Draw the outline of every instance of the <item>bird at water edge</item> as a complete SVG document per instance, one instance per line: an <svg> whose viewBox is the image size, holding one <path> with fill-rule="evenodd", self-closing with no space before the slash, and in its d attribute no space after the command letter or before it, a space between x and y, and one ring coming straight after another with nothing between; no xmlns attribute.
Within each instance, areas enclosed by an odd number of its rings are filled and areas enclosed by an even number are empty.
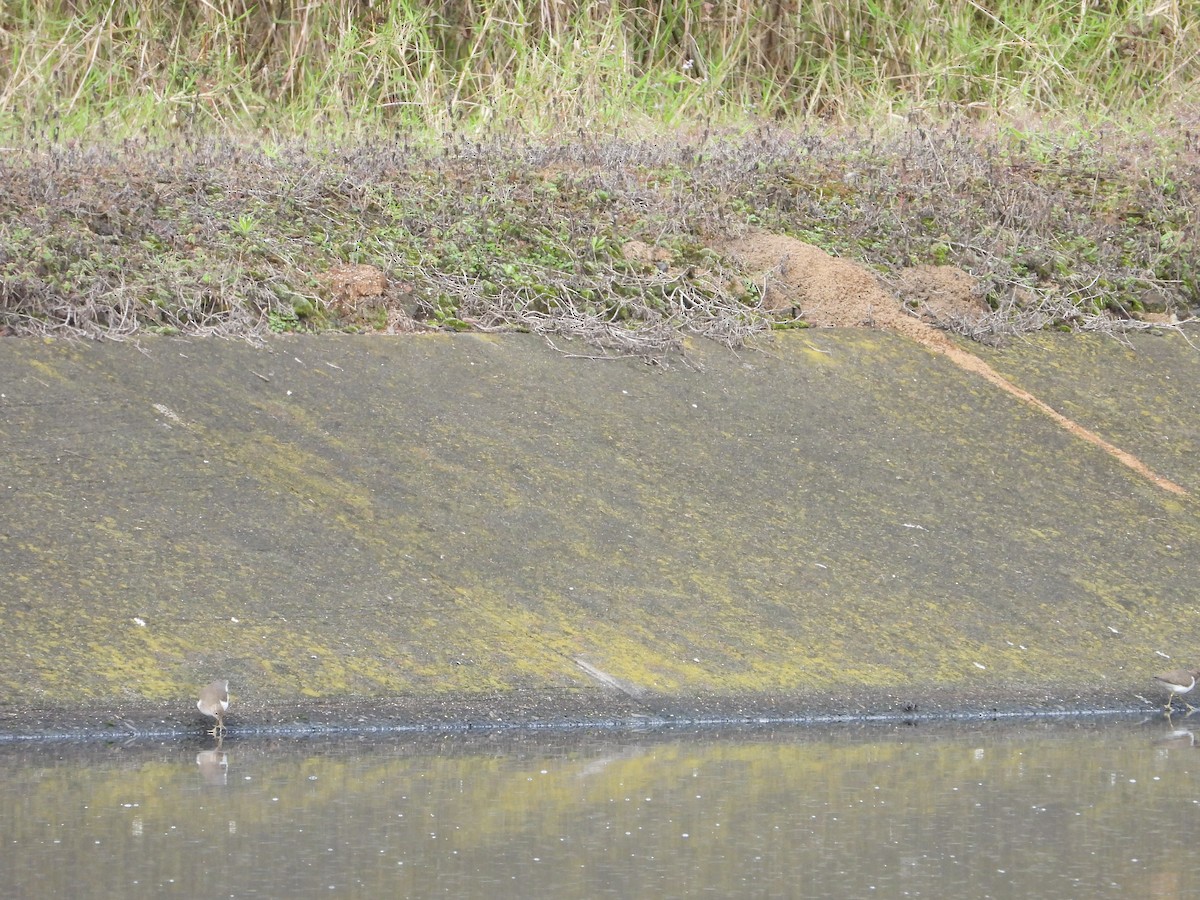
<svg viewBox="0 0 1200 900"><path fill-rule="evenodd" d="M197 708L205 715L215 718L216 726L208 733L215 736L224 733L224 715L229 706L228 680L215 680L201 690L197 704Z"/></svg>
<svg viewBox="0 0 1200 900"><path fill-rule="evenodd" d="M1175 694L1181 697L1194 689L1200 676L1200 669L1178 669L1154 675L1154 679L1169 691L1167 703L1165 709L1169 716L1172 704ZM1185 706L1189 712L1194 712L1197 708L1183 700Z"/></svg>

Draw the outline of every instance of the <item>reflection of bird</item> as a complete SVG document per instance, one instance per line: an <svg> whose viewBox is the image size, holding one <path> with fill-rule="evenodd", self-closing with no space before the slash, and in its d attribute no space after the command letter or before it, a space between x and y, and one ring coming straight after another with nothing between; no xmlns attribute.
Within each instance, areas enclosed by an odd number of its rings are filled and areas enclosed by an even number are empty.
<svg viewBox="0 0 1200 900"><path fill-rule="evenodd" d="M216 718L216 726L208 733L215 736L224 732L223 716L229 705L228 686L228 680L218 680L212 682L202 689L196 706L204 715Z"/></svg>
<svg viewBox="0 0 1200 900"><path fill-rule="evenodd" d="M215 749L201 751L197 754L196 761L205 783L212 785L225 785L227 781L227 773L228 765L227 756L224 752Z"/></svg>
<svg viewBox="0 0 1200 900"><path fill-rule="evenodd" d="M1179 669L1155 675L1154 679L1170 691L1165 710L1170 713L1173 699L1176 694L1181 696L1191 691L1197 685L1197 679L1200 675L1200 670ZM1184 700L1184 704L1190 713L1197 709Z"/></svg>
<svg viewBox="0 0 1200 900"><path fill-rule="evenodd" d="M1196 745L1195 735L1189 729L1174 729L1165 736L1156 740L1155 744L1163 748L1166 753L1172 750L1194 749Z"/></svg>

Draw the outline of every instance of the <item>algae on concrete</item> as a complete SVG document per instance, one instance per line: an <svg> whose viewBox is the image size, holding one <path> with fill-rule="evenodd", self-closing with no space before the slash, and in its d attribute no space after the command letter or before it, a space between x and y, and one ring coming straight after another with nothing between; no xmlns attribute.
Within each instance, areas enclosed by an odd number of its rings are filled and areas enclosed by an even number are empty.
<svg viewBox="0 0 1200 900"><path fill-rule="evenodd" d="M0 686L9 704L97 709L144 701L184 711L199 684L229 677L236 704L475 696L503 711L506 698L533 691L561 697L619 696L633 710L669 701L700 715L729 703L802 713L818 704L852 713L926 700L993 707L1021 696L1067 706L1080 697L1136 705L1152 671L1200 657L1200 622L1191 608L1200 538L1195 500L1166 494L1007 394L908 340L878 331L834 330L786 334L752 352L697 345L670 366L568 357L534 336L280 337L262 349L231 341L142 337L134 344L8 340L0 346L0 437L6 461L1 479ZM1111 340L1045 339L986 354L993 367L1192 490L1200 490L1196 411L1200 358L1183 339L1137 336L1130 349Z"/></svg>

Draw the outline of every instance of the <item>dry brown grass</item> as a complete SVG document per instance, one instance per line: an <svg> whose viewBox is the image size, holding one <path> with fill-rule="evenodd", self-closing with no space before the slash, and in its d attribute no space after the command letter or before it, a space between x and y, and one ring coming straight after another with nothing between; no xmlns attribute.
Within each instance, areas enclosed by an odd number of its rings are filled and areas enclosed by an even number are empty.
<svg viewBox="0 0 1200 900"><path fill-rule="evenodd" d="M261 144L189 135L168 144L29 142L0 159L0 325L6 333L121 337L143 329L251 335L277 330L456 328L511 329L583 336L607 352L651 355L676 349L685 335L700 335L735 347L772 329L812 324L765 303L767 284L721 248L749 226L800 239L887 277L910 265L952 263L974 276L993 314L959 329L980 340L1033 327L1128 329L1148 310L1187 316L1197 303L1195 209L1200 201L1200 167L1187 142L1152 144L1114 132L1068 146L1047 138L953 126L883 135L848 131L761 129L748 134L685 132L654 140L592 135L558 140L454 137L437 146L398 139L324 145L311 141ZM340 299L327 273L345 265L371 266L382 274L381 288Z"/></svg>

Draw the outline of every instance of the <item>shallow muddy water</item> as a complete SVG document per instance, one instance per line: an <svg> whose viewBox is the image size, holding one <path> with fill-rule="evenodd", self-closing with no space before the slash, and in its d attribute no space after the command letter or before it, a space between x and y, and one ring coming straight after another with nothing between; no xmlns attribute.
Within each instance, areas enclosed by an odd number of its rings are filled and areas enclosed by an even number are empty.
<svg viewBox="0 0 1200 900"><path fill-rule="evenodd" d="M1143 721L803 727L770 730L534 733L281 740L230 736L217 751L212 739L112 745L14 744L0 747L0 864L6 897L434 897L894 897L1200 897L1195 845L1200 817L1200 751L1184 719Z"/></svg>

